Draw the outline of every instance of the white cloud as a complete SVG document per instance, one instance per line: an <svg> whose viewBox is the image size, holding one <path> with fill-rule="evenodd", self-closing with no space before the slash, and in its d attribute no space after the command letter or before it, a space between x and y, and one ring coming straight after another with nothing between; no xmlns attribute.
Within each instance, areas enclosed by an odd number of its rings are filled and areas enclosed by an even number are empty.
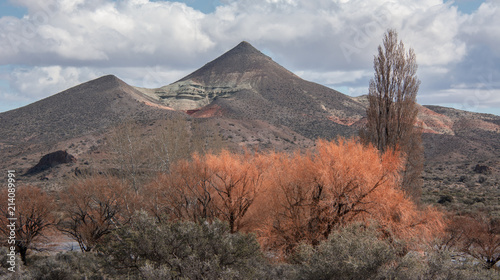
<svg viewBox="0 0 500 280"><path fill-rule="evenodd" d="M406 46L410 46L414 48L418 57L418 63L423 66L432 66L445 65L462 60L466 53L466 43L459 38L459 33L465 20L464 16L459 14L456 8L447 4L430 5L427 9L416 9L417 13L407 14L407 18L404 19L401 25L401 39L405 42Z"/></svg>
<svg viewBox="0 0 500 280"><path fill-rule="evenodd" d="M56 66L50 66L46 67L20 68L14 69L11 74L10 77L11 88L18 92L22 92L26 96L32 99L40 99L51 95L86 81L97 78L99 75L87 68L66 67Z"/></svg>
<svg viewBox="0 0 500 280"><path fill-rule="evenodd" d="M304 71L296 71L295 74L304 79L325 85L331 85L333 86L346 83L351 83L359 81L360 79L364 79L372 77L374 73L363 70L359 70L355 71L334 71L326 72Z"/></svg>
<svg viewBox="0 0 500 280"><path fill-rule="evenodd" d="M63 60L92 62L105 61L110 64L127 63L119 60L129 59L129 67L140 65L140 60L130 59L130 56L150 56L161 57L165 63L170 59L177 63L182 63L179 57L190 59L211 51L218 44L226 48L242 40L254 41L273 47L279 53L278 48L284 49L284 53L294 53L296 57L290 56L291 64L301 67L312 67L316 64L324 64L326 60L341 67L360 67L374 53L384 31L389 27L397 28L404 39L408 39L416 49L422 64L437 63L445 64L462 58L466 46L455 37L462 20L456 9L437 0L416 1L370 1L358 0L346 1L240 0L218 7L214 13L206 15L183 4L174 2L124 1L81 1L38 2L27 17L0 22L1 29L0 36L11 38L4 43L11 44L11 52L0 56L2 61L13 55L22 63L27 63L25 53L52 54ZM318 53L301 57L301 52L308 51ZM335 66L320 65L331 70ZM18 0L20 4L29 5L23 0Z"/></svg>
<svg viewBox="0 0 500 280"><path fill-rule="evenodd" d="M159 86L158 79L165 79L164 85L178 79L188 72L202 65L243 40L247 40L255 46L272 54L274 60L309 80L346 88L352 93L365 93L371 76L373 57L387 27L397 29L406 46L415 48L420 69L419 76L423 82L422 100L436 100L424 97L430 93L453 88L454 84L463 83L465 88L475 87L466 79L469 69L475 69L474 76L500 73L496 63L488 66L475 64L476 59L498 61L500 56L500 6L496 0L487 1L473 14L462 14L451 4L442 0L375 0L371 1L359 0L223 0L213 13L205 14L184 4L170 1L126 0L120 1L102 0L12 0L18 4L28 7L29 14L21 19L10 17L0 18L0 64L21 65L9 77L13 92L33 98L54 93L102 73L112 73L138 86ZM153 69L154 75L143 75Z"/></svg>
<svg viewBox="0 0 500 280"><path fill-rule="evenodd" d="M106 1L99 2L93 1L62 1L48 10L41 9L21 19L11 18L3 18L0 22L0 37L7 38L2 44L7 51L0 54L0 61L5 61L29 64L29 56L25 57L25 53L42 55L49 54L60 60L77 61L92 63L103 61L113 64L140 64L141 59L131 59L127 61L131 56L149 56L162 57L164 61L171 59L180 63L180 58L188 58L193 55L205 51L213 45L209 37L201 32L201 19L206 15L183 4L171 2L125 1L116 2Z"/></svg>
<svg viewBox="0 0 500 280"><path fill-rule="evenodd" d="M498 27L500 24L500 6L498 2L491 1L482 4L476 12L466 18L466 20L463 25L463 29L462 34L465 40L467 40L474 44L480 44L488 46L497 56L500 56L500 31Z"/></svg>
<svg viewBox="0 0 500 280"><path fill-rule="evenodd" d="M496 89L487 89L479 87L475 89L452 88L435 92L419 99L419 102L426 104L447 104L455 108L468 111L475 111L479 112L484 111L488 111L487 108L492 108L497 110L500 109L500 90Z"/></svg>

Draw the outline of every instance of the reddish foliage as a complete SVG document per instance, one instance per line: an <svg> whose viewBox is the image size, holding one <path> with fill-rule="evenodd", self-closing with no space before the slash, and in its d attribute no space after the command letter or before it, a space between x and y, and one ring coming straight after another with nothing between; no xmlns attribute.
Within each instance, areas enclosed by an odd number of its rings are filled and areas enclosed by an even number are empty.
<svg viewBox="0 0 500 280"><path fill-rule="evenodd" d="M78 242L82 251L90 251L94 249L102 237L110 233L112 229L116 228L125 222L135 210L135 193L130 191L120 180L112 177L92 177L78 181L61 193L60 208L63 214L63 218L57 227L63 232Z"/></svg>
<svg viewBox="0 0 500 280"><path fill-rule="evenodd" d="M266 210L267 232L263 237L267 246L280 248L288 252L300 242L308 242L314 245L327 238L334 229L355 221L366 221L375 220L385 228L387 233L391 232L398 237L409 239L417 237L421 240L430 239L437 233L443 230L444 224L440 213L432 209L418 210L414 203L407 198L399 186L401 161L397 153L389 151L382 155L373 147L365 147L359 143L340 139L338 143L333 142L319 141L315 151L306 155L296 154L290 156L282 154L274 156L274 164L267 174L266 184L272 194L268 196L268 201L261 202L264 208L267 204L270 209Z"/></svg>
<svg viewBox="0 0 500 280"><path fill-rule="evenodd" d="M483 261L487 269L493 268L500 260L500 219L491 217L488 213L479 212L471 215L453 217L448 228L448 245L458 248L461 251L470 255L479 260Z"/></svg>
<svg viewBox="0 0 500 280"><path fill-rule="evenodd" d="M254 201L261 187L263 169L258 157L254 157L249 154L234 154L223 150L220 155L208 154L204 156L194 155L191 161L181 161L172 166L170 175L161 175L151 184L146 189L148 202L146 207L160 220L164 214L168 219L186 219L194 221L220 219L228 222L232 233L241 230L246 224L244 218L247 212Z"/></svg>
<svg viewBox="0 0 500 280"><path fill-rule="evenodd" d="M317 147L305 154L297 153L292 155L281 153L234 154L224 150L220 155L208 154L204 156L194 155L191 161L182 161L172 166L170 174L160 176L145 190L148 194L147 207L157 218L200 220L220 219L228 222L232 231L255 231L264 245L269 248L276 248L289 252L300 242L308 242L314 245L327 238L334 229L352 222L376 220L388 235L409 239L429 240L443 230L444 224L440 213L432 209L419 210L400 188L402 161L396 152L388 151L382 155L372 146L367 147L353 140L341 139L337 142L319 141Z"/></svg>
<svg viewBox="0 0 500 280"><path fill-rule="evenodd" d="M10 230L7 226L10 222L7 218L12 217L9 213L12 209L15 213L15 225L15 235L16 239L15 244L19 252L24 263L26 263L26 258L27 250L31 248L32 244L43 236L47 229L54 225L54 214L55 206L53 197L40 190L39 188L31 186L19 186L16 191L15 195L14 208L9 208L7 202L8 194L7 189L2 190L0 194L1 203L0 204L0 232L3 242L7 242Z"/></svg>

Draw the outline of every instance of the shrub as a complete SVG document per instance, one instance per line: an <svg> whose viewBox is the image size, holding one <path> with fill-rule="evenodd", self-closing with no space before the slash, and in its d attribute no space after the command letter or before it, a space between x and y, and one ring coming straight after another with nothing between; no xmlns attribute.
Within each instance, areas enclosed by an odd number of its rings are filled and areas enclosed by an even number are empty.
<svg viewBox="0 0 500 280"><path fill-rule="evenodd" d="M438 201L436 202L440 204L446 204L451 203L455 200L454 199L452 195L445 194L447 195L441 195Z"/></svg>
<svg viewBox="0 0 500 280"><path fill-rule="evenodd" d="M24 267L20 257L17 253L15 257L16 269L14 273L13 274L10 270L9 272L10 264L6 262L10 259L7 255L9 253L9 249L6 247L0 247L0 279L23 279L23 275L22 271ZM10 275L10 278L6 278L9 277Z"/></svg>
<svg viewBox="0 0 500 280"><path fill-rule="evenodd" d="M25 272L27 279L53 280L92 279L107 279L108 275L102 270L103 258L94 253L70 252L61 252L55 255L41 256L34 256L30 258L30 263Z"/></svg>
<svg viewBox="0 0 500 280"><path fill-rule="evenodd" d="M436 250L436 246L428 247L426 251L405 251L405 245L401 241L390 239L381 239L379 228L372 226L366 227L361 224L353 224L334 233L327 240L323 241L316 247L309 245L301 245L290 260L293 265L287 279L405 279L409 280L452 279L500 279L499 271L485 269L472 258L459 255L447 250Z"/></svg>
<svg viewBox="0 0 500 280"><path fill-rule="evenodd" d="M485 269L470 258L460 255L455 254L451 251L443 250L429 249L425 252L412 252L401 258L396 265L384 271L378 275L378 279L402 279L413 280L456 279L483 280L500 279L500 274L495 271Z"/></svg>
<svg viewBox="0 0 500 280"><path fill-rule="evenodd" d="M259 245L254 236L249 234L231 234L228 225L219 221L211 223L206 222L199 224L192 222L170 222L160 223L143 213L139 213L133 219L131 224L115 231L98 250L109 256L108 260L110 265L119 269L121 273L149 278L164 279L247 279L262 278L257 276L259 269L264 263L264 259L261 254Z"/></svg>
<svg viewBox="0 0 500 280"><path fill-rule="evenodd" d="M290 260L297 265L297 279L377 279L377 275L393 262L396 261L403 252L403 245L396 242L391 244L389 241L379 239L378 234L374 227L367 228L360 224L354 224L331 234L328 240L322 242L316 247L304 244L298 247L297 251Z"/></svg>

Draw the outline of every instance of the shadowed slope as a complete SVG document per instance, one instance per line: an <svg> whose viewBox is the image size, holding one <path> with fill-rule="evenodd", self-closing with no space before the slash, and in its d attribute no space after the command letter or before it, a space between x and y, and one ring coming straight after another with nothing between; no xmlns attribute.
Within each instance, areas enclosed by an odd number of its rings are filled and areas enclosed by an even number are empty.
<svg viewBox="0 0 500 280"><path fill-rule="evenodd" d="M114 76L108 75L79 85L52 96L26 106L0 114L0 142L7 144L18 144L18 142L55 142L102 130L128 119L138 120L164 118L166 116L178 113L146 105L146 103L152 104L153 100L148 100L141 93Z"/></svg>

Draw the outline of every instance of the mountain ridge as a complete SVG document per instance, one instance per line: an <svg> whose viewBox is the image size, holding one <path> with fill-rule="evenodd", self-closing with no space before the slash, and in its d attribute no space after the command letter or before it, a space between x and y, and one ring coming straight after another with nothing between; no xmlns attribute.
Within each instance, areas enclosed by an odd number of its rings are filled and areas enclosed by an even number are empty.
<svg viewBox="0 0 500 280"><path fill-rule="evenodd" d="M203 117L222 116L238 119L263 119L273 125L284 125L299 133L311 138L332 138L338 134L346 136L354 133L355 129L350 127L351 124L362 118L365 109L362 105L344 94L324 86L304 80L280 65L245 41L213 60L207 63L199 69L171 84L157 89L140 89L143 93L172 108L185 111L195 117Z"/></svg>
<svg viewBox="0 0 500 280"><path fill-rule="evenodd" d="M197 118L221 117L246 120L264 120L275 126L283 125L311 139L322 138L331 138L338 134L346 136L354 134L358 127L363 125L367 103L366 96L352 98L330 88L304 80L283 67L245 41L243 42L176 82L158 89L143 89L132 87L113 75L107 75L73 87L54 95L20 108L0 114L2 125L0 142L30 141L37 138L43 139L64 139L112 126L126 119L153 119L161 115L176 114L182 117L189 117L181 113ZM419 106L419 122L425 133L432 133L454 135L456 130L479 129L497 133L500 129L500 118L494 115L489 116L437 106ZM65 127L66 131L53 133L57 127ZM163 96L169 90L171 97ZM174 103L165 102L169 97ZM175 106L175 102L180 102L182 106Z"/></svg>
<svg viewBox="0 0 500 280"><path fill-rule="evenodd" d="M153 104L154 100L150 100L132 87L113 75L106 75L70 88L61 92L20 108L5 112L0 114L0 121L2 125L0 142L12 142L21 141L25 142L40 141L57 141L101 130L117 124L127 119L139 119L155 118L167 111L158 109L153 106L147 106Z"/></svg>
<svg viewBox="0 0 500 280"><path fill-rule="evenodd" d="M254 71L265 72L265 70L270 68L294 77L299 78L295 74L273 61L272 58L264 54L247 42L243 41L236 46L215 59L209 62L194 72L179 80L180 81L193 80L197 82L202 82L208 85L216 84L218 82L218 78L227 74L228 73L237 73L242 74Z"/></svg>
<svg viewBox="0 0 500 280"><path fill-rule="evenodd" d="M113 75L107 75L81 84L26 106L0 114L0 148L4 156L0 167L27 170L39 161L41 155L58 150L67 151L77 158L77 162L58 167L61 171L54 178L67 173L69 168L88 168L89 162L96 162L95 169L116 168L109 166L105 145L110 131L126 122L132 122L140 135L160 133L165 129L160 123L167 120L178 119L187 120L186 125L191 126L195 121L211 134L220 135L230 149L238 150L242 147L255 147L261 149L292 150L311 147L317 138L334 139L339 136L350 137L356 135L358 130L366 121L367 97L349 97L333 89L302 79L275 62L247 42L243 42L175 83L156 89L142 89L131 86ZM474 113L436 106L419 106L419 125L423 128L426 163L430 170L438 170L436 166L454 166L457 175L465 162L488 162L494 171L500 169L494 158L500 158L500 117ZM27 178L38 184L50 184L44 181L52 171L48 170L38 178ZM432 183L439 182L433 177L427 181ZM168 91L171 97L161 98ZM450 182L459 180L451 177ZM182 106L176 107L176 100Z"/></svg>

